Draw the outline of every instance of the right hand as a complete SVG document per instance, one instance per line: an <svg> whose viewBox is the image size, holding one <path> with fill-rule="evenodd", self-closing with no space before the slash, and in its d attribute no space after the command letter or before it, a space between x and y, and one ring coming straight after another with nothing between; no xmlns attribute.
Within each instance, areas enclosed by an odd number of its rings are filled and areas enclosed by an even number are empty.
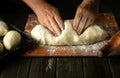
<svg viewBox="0 0 120 78"><path fill-rule="evenodd" d="M93 23L97 17L98 10L99 8L98 9L99 5L98 2L99 4L99 0L83 0L83 2L78 6L75 17L73 22L73 26L74 30L78 33L79 36L90 24L94 24Z"/></svg>
<svg viewBox="0 0 120 78"><path fill-rule="evenodd" d="M59 13L57 9L51 5L46 2L42 2L42 3L38 5L37 10L36 8L35 12L40 23L42 25L49 29L55 36L59 36L64 28L64 25Z"/></svg>

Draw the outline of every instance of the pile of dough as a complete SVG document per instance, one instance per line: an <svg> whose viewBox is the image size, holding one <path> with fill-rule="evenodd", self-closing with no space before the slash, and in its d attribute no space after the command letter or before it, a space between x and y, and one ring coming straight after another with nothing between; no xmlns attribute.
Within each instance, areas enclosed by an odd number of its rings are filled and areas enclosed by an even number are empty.
<svg viewBox="0 0 120 78"><path fill-rule="evenodd" d="M8 30L8 25L3 21L0 20L0 37L5 35L8 31L9 29Z"/></svg>
<svg viewBox="0 0 120 78"><path fill-rule="evenodd" d="M20 33L18 31L14 30L11 30L4 36L3 41L4 47L8 50L14 49L20 44L21 40L21 38L22 38Z"/></svg>
<svg viewBox="0 0 120 78"><path fill-rule="evenodd" d="M46 45L78 45L89 44L103 40L107 38L108 36L107 32L100 27L101 26L95 25L91 26L86 29L81 35L77 35L77 33L73 30L72 25L72 20L65 20L64 22L65 28L62 32L60 36L57 36L57 37L53 35L50 31L43 26L41 25L37 25L32 29L31 33L31 37L37 41L41 44Z"/></svg>

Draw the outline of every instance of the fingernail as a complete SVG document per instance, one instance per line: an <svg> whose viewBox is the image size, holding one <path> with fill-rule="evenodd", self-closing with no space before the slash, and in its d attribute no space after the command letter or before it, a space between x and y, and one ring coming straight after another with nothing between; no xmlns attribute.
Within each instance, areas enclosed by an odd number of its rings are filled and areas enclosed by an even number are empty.
<svg viewBox="0 0 120 78"><path fill-rule="evenodd" d="M78 27L74 27L74 30L78 29L76 28Z"/></svg>
<svg viewBox="0 0 120 78"><path fill-rule="evenodd" d="M64 29L62 26L61 30L63 31Z"/></svg>
<svg viewBox="0 0 120 78"><path fill-rule="evenodd" d="M76 30L77 29L76 26L73 26L73 29Z"/></svg>
<svg viewBox="0 0 120 78"><path fill-rule="evenodd" d="M61 33L56 34L59 36L60 34Z"/></svg>
<svg viewBox="0 0 120 78"><path fill-rule="evenodd" d="M64 30L62 26L61 28L62 32Z"/></svg>
<svg viewBox="0 0 120 78"><path fill-rule="evenodd" d="M62 31L64 30L63 25L60 26L60 27Z"/></svg>
<svg viewBox="0 0 120 78"><path fill-rule="evenodd" d="M77 34L80 35L81 33L81 31L77 31Z"/></svg>

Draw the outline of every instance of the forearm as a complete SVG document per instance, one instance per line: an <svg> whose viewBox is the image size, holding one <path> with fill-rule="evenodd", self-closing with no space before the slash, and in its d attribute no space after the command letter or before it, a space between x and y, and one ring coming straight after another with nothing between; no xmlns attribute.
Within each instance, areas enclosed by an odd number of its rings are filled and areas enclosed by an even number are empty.
<svg viewBox="0 0 120 78"><path fill-rule="evenodd" d="M91 3L99 3L100 0L83 0L84 2Z"/></svg>
<svg viewBox="0 0 120 78"><path fill-rule="evenodd" d="M97 10L98 13L99 7L100 0L83 0L83 3L87 5L90 5L93 10Z"/></svg>
<svg viewBox="0 0 120 78"><path fill-rule="evenodd" d="M45 2L45 0L21 0L28 5L33 11L36 11L40 5L42 5L43 2Z"/></svg>

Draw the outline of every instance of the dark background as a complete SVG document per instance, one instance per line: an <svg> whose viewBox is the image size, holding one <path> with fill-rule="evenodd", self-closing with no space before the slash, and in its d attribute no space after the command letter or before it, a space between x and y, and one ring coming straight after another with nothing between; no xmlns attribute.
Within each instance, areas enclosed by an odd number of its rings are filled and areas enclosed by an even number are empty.
<svg viewBox="0 0 120 78"><path fill-rule="evenodd" d="M0 18L4 19L8 21L18 27L23 30L25 25L28 14L33 13L33 12L27 5L22 2L22 0L1 0L0 5ZM81 0L46 0L50 3L58 8L61 14L61 17L64 19L73 18L77 7L81 2ZM120 9L119 5L120 1L118 0L101 0L100 3L100 13L105 12L112 12L115 16L119 25L120 25Z"/></svg>

